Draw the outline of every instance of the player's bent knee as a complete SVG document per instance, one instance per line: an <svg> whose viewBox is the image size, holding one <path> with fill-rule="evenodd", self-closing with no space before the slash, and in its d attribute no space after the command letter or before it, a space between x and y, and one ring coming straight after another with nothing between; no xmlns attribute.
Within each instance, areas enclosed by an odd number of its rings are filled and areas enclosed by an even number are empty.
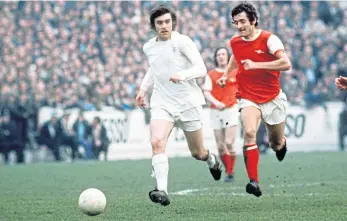
<svg viewBox="0 0 347 221"><path fill-rule="evenodd" d="M164 152L165 148L165 139L163 138L154 137L151 139L151 143L152 147L154 153L159 153Z"/></svg>
<svg viewBox="0 0 347 221"><path fill-rule="evenodd" d="M234 148L234 142L229 142L231 143L226 143L226 146L228 150L230 153L235 151Z"/></svg>
<svg viewBox="0 0 347 221"><path fill-rule="evenodd" d="M256 130L254 129L248 129L244 131L244 139L247 141L255 141L256 137Z"/></svg>
<svg viewBox="0 0 347 221"><path fill-rule="evenodd" d="M235 140L234 136L233 138L227 138L225 141L226 146L229 147L230 145L234 145L235 141Z"/></svg>

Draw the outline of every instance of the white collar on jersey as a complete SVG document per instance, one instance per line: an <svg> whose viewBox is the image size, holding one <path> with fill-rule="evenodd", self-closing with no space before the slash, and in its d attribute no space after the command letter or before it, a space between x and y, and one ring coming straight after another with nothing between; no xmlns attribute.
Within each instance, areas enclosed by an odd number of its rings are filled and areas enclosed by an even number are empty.
<svg viewBox="0 0 347 221"><path fill-rule="evenodd" d="M256 35L251 39L244 39L246 38L242 37L242 40L247 41L253 41L257 39L260 35L262 31L262 29L258 29L258 33L256 33Z"/></svg>

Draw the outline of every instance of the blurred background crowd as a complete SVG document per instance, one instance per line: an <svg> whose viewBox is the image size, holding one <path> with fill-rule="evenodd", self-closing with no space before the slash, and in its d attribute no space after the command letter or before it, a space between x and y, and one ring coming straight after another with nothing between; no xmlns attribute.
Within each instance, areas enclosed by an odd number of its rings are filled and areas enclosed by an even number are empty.
<svg viewBox="0 0 347 221"><path fill-rule="evenodd" d="M104 2L60 1L31 2L20 1L16 2L0 2L0 94L1 112L0 127L5 127L9 115L16 133L24 136L17 138L25 143L28 138L28 131L38 131L37 122L37 113L40 107L79 108L84 111L96 110L103 106L111 106L117 109L126 111L136 108L134 98L148 67L142 49L143 44L156 34L149 29L149 10L160 2L154 1L126 1L120 2L108 1ZM293 69L282 74L282 86L292 105L303 105L308 108L330 101L340 99L340 93L334 85L334 78L339 75L347 76L347 3L335 1L309 1L269 2L254 2L260 14L259 27L273 32L281 38L293 64ZM174 8L178 16L177 30L191 37L199 48L208 69L213 68L213 52L216 47L227 46L230 38L235 32L230 20L230 11L235 3L224 1L174 1L166 3ZM204 83L202 78L200 84Z"/></svg>

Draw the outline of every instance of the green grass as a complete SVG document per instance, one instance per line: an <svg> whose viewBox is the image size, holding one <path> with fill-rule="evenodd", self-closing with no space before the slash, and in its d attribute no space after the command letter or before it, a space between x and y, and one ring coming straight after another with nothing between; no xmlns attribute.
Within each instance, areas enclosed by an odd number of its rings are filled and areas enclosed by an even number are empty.
<svg viewBox="0 0 347 221"><path fill-rule="evenodd" d="M150 177L151 171L151 160L132 161L102 162L79 162L70 164L64 163L38 164L14 166L1 166L0 171L0 220L10 221L15 220L53 221L64 220L165 220L219 220L264 220L268 221L286 220L301 221L314 220L347 220L347 153L297 153L288 155L282 163L278 163L273 155L261 156L260 165L260 176L263 193L262 197L258 198L245 194L244 187L247 181L242 157L237 159L236 180L233 184L213 181L205 164L189 158L178 158L170 159L169 189L171 202L170 206L164 207L152 204L148 198L148 191L154 187L154 180ZM100 188L105 194L108 201L105 213L95 217L89 217L81 213L77 207L78 198L81 191L90 187ZM173 194L186 189L199 189L194 192L183 195Z"/></svg>

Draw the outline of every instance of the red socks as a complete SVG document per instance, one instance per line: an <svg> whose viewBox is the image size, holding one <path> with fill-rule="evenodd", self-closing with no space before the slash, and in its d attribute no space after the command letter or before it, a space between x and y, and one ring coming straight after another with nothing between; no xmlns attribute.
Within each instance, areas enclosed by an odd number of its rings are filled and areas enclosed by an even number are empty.
<svg viewBox="0 0 347 221"><path fill-rule="evenodd" d="M234 175L234 169L236 160L236 156L235 154L231 155L227 154L223 154L221 157L221 158L226 170L226 174L230 174Z"/></svg>
<svg viewBox="0 0 347 221"><path fill-rule="evenodd" d="M231 160L230 155L226 154L223 154L221 157L226 170L226 173L229 174L230 174L231 168Z"/></svg>
<svg viewBox="0 0 347 221"><path fill-rule="evenodd" d="M244 159L245 165L249 179L252 180L253 180L259 183L258 176L258 169L259 153L258 148L256 144L252 144L250 145L246 145L244 148Z"/></svg>
<svg viewBox="0 0 347 221"><path fill-rule="evenodd" d="M231 158L231 168L230 172L233 176L234 175L234 171L236 160L236 154L235 153L231 153L230 160Z"/></svg>
<svg viewBox="0 0 347 221"><path fill-rule="evenodd" d="M244 159L245 165L249 179L255 181L259 183L258 172L259 153L258 148L256 144L252 144L250 145L246 145L244 148ZM232 153L232 155L226 154L221 155L221 159L226 169L226 174L230 174L234 175L234 170L236 161L236 157L235 153Z"/></svg>

